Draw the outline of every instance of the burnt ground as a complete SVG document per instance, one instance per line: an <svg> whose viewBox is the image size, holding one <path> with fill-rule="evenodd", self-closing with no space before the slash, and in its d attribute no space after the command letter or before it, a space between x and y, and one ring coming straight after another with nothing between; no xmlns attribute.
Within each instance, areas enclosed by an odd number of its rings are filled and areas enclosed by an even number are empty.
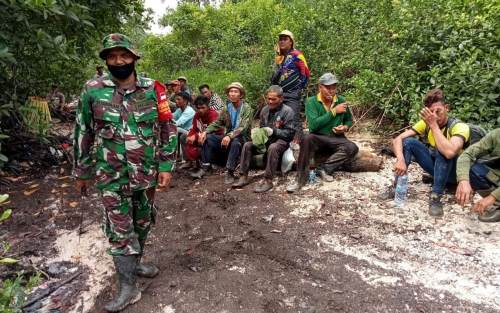
<svg viewBox="0 0 500 313"><path fill-rule="evenodd" d="M398 222L393 210L373 198L374 192L381 188L379 181L362 181L379 174L338 174L334 183L316 185L296 195L288 195L283 188L291 177L281 178L277 187L267 194L257 195L251 191L258 181L242 190L230 190L223 183L223 175L212 175L196 183L188 177L186 172L179 171L170 190L157 194L158 218L147 245L146 260L155 262L161 269L159 276L152 280L140 279L143 294L141 302L127 308L124 312L408 312L500 312L500 302L494 302L500 288L498 249L498 227L477 225L475 217L450 205L443 221L429 221L421 201L421 192L415 187L416 196L409 197L416 207ZM56 292L43 304L55 312L104 312L100 308L115 290L109 258L103 255L104 247L101 232L96 226L100 220L100 203L94 190L86 200L74 193L68 175L69 169L54 168L42 178L19 177L10 188L0 190L10 194L12 200L0 208L14 208L13 218L0 226L0 240L10 242L12 247L8 254L21 260L25 269L30 263L47 275L40 290L81 270L82 275ZM60 252L76 246L64 236L77 233L84 209L82 244L87 236L98 236L88 246L97 258L85 260L86 256ZM93 290L98 293L95 305L85 303L78 297ZM455 238L449 225L459 223L458 217L464 219L463 225L469 225ZM473 247L456 239L468 236L479 246ZM60 254L65 267L53 260ZM59 270L49 270L49 264L59 264ZM9 268L12 274L16 268Z"/></svg>

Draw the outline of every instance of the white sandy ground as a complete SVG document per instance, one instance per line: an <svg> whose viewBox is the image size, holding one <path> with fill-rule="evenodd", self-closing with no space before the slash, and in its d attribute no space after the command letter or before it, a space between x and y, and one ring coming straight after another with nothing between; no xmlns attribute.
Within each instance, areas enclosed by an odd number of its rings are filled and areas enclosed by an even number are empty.
<svg viewBox="0 0 500 313"><path fill-rule="evenodd" d="M358 209L369 217L357 230L364 240L358 241L347 236L329 232L319 235L317 250L309 252L317 256L320 252L331 251L351 256L369 263L370 267L345 265L346 269L356 273L366 282L373 285L394 285L411 284L428 287L438 293L417 296L429 300L445 296L441 292L448 292L459 298L496 309L500 309L500 241L500 228L498 223L488 224L478 222L476 215L470 212L470 208L462 208L454 203L452 195L447 196L444 217L438 220L427 215L427 195L430 187L421 183L421 172L416 166L412 166L409 175L409 198L405 209L396 209L392 203L376 200L377 194L392 182L393 176L391 171L393 160L387 160L384 169L377 173L337 173L333 183L321 183L306 187L303 195L290 197L287 201L289 216L280 218L276 221L284 226L291 220L330 214L325 203L314 195L313 189L327 195L327 200L343 207L334 218L340 223L349 221ZM99 226L89 226L86 233L81 236L79 245L77 231L60 231L56 244L58 254L54 259L48 260L47 264L58 261L79 261L89 269L87 284L90 288L79 294L78 305L70 312L88 312L92 307L96 298L110 282L109 278L113 273L111 258L106 253L107 242ZM157 312L174 313L176 309L171 305L163 305L157 308ZM244 274L247 269L243 266L228 266L228 270ZM286 186L282 184L275 188L273 192L284 192ZM322 264L312 264L321 269ZM84 302L83 311L78 307ZM294 175L289 175L288 180L292 180ZM283 303L294 303L292 299Z"/></svg>
<svg viewBox="0 0 500 313"><path fill-rule="evenodd" d="M377 173L337 173L334 182L307 186L328 196L328 201L345 206L334 218L341 223L350 220L357 210L369 217L358 228L359 234L370 244L361 243L347 236L331 233L325 233L319 236L318 241L321 250L338 252L368 262L373 267L367 268L352 268L346 265L348 270L358 273L363 280L370 284L398 285L402 283L401 278L407 283L424 286L438 291L439 297L445 297L439 291L446 291L461 299L496 309L500 309L500 227L498 223L491 224L478 222L476 214L471 213L470 207L463 208L455 204L453 195L446 195L445 216L440 219L429 217L427 201L430 185L421 184L422 171L416 166L412 165L409 172L409 198L404 208L396 208L391 201L379 201L375 196L393 181L392 167L393 159L385 161L385 168ZM323 216L327 213L323 201L306 192L300 197L293 198L288 202L291 216L298 218L314 216ZM387 275L387 271L396 272L396 276ZM431 300L435 295L424 295Z"/></svg>

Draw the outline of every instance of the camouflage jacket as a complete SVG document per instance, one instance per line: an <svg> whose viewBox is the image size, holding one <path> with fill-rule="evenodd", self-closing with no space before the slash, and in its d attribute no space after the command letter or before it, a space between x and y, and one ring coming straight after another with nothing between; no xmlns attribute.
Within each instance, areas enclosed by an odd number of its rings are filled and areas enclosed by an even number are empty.
<svg viewBox="0 0 500 313"><path fill-rule="evenodd" d="M101 190L120 191L129 191L145 189L155 186L158 172L169 172L173 169L177 144L176 128L172 121L158 121L157 95L154 85L154 80L137 76L135 90L125 90L117 87L107 74L104 77L87 82L81 95L77 111L74 135L74 176L81 179L88 179L92 177L93 163L92 148L95 143L95 165L96 187Z"/></svg>
<svg viewBox="0 0 500 313"><path fill-rule="evenodd" d="M233 138L241 136L246 140L250 140L250 131L253 118L253 110L249 103L242 101L241 106L241 111L238 117L238 127L232 131L233 126L232 125L230 114L228 110L228 104L226 104L220 113L218 119L209 125L206 130L207 133L212 133L220 131L220 130L225 128L224 135Z"/></svg>

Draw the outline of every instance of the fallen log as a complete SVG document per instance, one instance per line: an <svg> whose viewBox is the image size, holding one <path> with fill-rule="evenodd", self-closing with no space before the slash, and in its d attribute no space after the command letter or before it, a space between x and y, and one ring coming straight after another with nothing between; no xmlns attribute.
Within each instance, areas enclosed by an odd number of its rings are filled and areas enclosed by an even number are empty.
<svg viewBox="0 0 500 313"><path fill-rule="evenodd" d="M342 166L339 170L343 171L352 172L376 172L382 169L383 163L383 158L377 155L366 150L359 150L354 159L350 162ZM331 154L325 154L317 153L314 158L314 163L320 164L326 161Z"/></svg>

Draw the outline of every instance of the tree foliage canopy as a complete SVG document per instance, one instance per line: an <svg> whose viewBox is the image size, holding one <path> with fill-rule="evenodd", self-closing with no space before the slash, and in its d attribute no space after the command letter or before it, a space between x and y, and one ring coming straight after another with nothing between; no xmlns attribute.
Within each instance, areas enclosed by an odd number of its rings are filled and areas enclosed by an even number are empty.
<svg viewBox="0 0 500 313"><path fill-rule="evenodd" d="M146 27L149 16L141 0L114 0L108 1L86 0L0 0L3 21L0 31L0 93L0 105L18 105L24 103L28 96L45 95L52 84L58 84L65 92L74 94L78 93L83 83L92 76L92 70L99 61L97 54L102 37L108 33Z"/></svg>
<svg viewBox="0 0 500 313"><path fill-rule="evenodd" d="M500 2L488 0L469 1L457 0L434 1L430 0L411 1L407 0L377 1L328 0L324 1L304 0L248 0L244 1L225 1L218 7L202 5L200 1L184 1L174 10L169 10L162 20L163 25L172 27L172 32L163 36L149 36L144 40L142 48L144 55L141 65L151 76L167 80L182 74L187 75L195 85L207 83L220 90L229 82L235 80L241 81L249 91L250 100L254 102L269 84L277 33L287 28L295 34L298 49L304 52L312 71L312 78L309 92L313 92L319 75L326 71L334 71L342 81L342 91L353 102L366 107L375 106L396 122L402 123L417 119L424 93L435 86L443 88L456 115L464 120L479 123L488 128L500 127Z"/></svg>

